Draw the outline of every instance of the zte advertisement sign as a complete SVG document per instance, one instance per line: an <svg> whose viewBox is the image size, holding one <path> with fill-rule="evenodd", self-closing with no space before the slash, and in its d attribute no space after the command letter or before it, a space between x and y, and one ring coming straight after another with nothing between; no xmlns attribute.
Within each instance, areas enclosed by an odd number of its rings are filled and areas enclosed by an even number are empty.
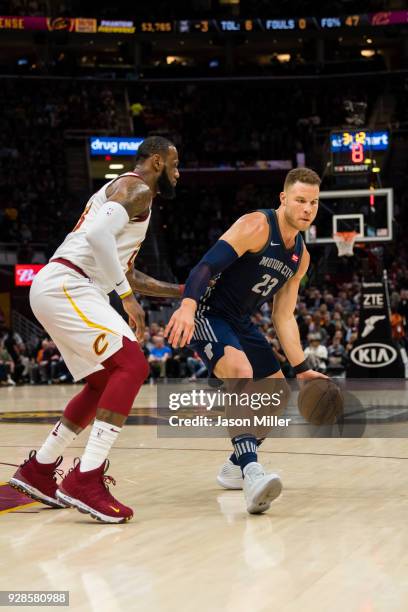
<svg viewBox="0 0 408 612"><path fill-rule="evenodd" d="M104 156L108 155L113 156L134 156L143 141L143 138L108 137L90 137L89 142L90 156Z"/></svg>
<svg viewBox="0 0 408 612"><path fill-rule="evenodd" d="M30 286L32 283L35 276L45 265L39 264L15 264L15 286Z"/></svg>

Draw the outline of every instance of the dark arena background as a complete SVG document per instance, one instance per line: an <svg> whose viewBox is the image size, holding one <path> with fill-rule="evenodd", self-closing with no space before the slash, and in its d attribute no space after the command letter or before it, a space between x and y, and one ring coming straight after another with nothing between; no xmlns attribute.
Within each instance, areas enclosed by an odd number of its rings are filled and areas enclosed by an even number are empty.
<svg viewBox="0 0 408 612"><path fill-rule="evenodd" d="M408 9L404 0L342 0L314 1L220 0L105 2L66 0L0 0L0 525L0 606L67 606L73 610L112 612L121 610L154 611L405 612L408 608L407 569L408 453L408 354ZM231 452L229 436L187 431L171 433L165 425L166 394L173 383L187 390L211 385L205 363L192 348L171 348L163 331L180 300L137 296L147 315L142 348L151 370L137 397L125 427L110 456L110 470L118 479L115 493L134 507L134 520L128 524L99 524L72 509L53 510L9 486L8 481L33 448L38 450L69 400L81 390L84 380L75 383L57 347L30 310L30 284L80 218L89 197L109 181L134 168L134 155L148 136L168 137L178 149L180 175L174 200L154 199L148 234L135 261L135 269L167 283L184 284L192 268L236 219L252 210L277 208L285 177L290 169L306 166L321 176L319 215L303 236L312 261L301 283L295 314L304 351L314 370L326 374L355 399L346 428L311 429L298 412L296 378L272 323L272 301L264 304L251 318L270 344L294 393L286 411L296 428L266 440L259 453L265 469L283 475L283 492L268 512L258 517L247 514L242 492L221 489L215 480L217 470ZM65 474L87 443L88 431L76 439L63 456ZM120 299L112 293L110 303L124 315Z"/></svg>

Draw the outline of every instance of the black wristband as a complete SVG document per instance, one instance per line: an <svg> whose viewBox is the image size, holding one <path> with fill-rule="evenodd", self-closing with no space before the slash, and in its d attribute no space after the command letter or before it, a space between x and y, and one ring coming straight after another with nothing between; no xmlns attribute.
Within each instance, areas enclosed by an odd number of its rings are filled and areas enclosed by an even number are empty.
<svg viewBox="0 0 408 612"><path fill-rule="evenodd" d="M307 371L311 369L307 361L307 359L304 360L304 361L299 364L295 366L293 366L293 369L296 375Z"/></svg>

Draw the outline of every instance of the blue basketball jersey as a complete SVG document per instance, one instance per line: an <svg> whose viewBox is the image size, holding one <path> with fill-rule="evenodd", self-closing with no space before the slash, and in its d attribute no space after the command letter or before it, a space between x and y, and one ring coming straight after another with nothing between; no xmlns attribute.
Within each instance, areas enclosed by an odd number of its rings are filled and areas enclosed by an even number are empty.
<svg viewBox="0 0 408 612"><path fill-rule="evenodd" d="M257 253L246 253L214 279L215 283L213 287L208 287L199 302L196 315L197 318L213 315L234 319L248 318L258 308L272 297L297 271L301 260L303 249L303 239L299 232L297 236L294 247L290 249L285 248L279 228L275 209L268 209L259 211L266 215L269 223L269 239L263 250Z"/></svg>

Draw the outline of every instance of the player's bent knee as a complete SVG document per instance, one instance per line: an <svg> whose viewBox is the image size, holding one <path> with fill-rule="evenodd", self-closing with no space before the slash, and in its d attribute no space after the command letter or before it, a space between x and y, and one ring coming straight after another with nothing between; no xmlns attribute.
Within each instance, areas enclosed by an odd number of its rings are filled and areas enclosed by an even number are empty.
<svg viewBox="0 0 408 612"><path fill-rule="evenodd" d="M239 365L232 368L232 373L231 378L246 379L251 379L253 376L253 371L251 367L249 366L239 366Z"/></svg>
<svg viewBox="0 0 408 612"><path fill-rule="evenodd" d="M248 359L243 351L231 346L226 346L225 348L223 357L218 361L214 370L216 376L221 379L225 379L229 378L236 379L249 379L253 378L253 369Z"/></svg>
<svg viewBox="0 0 408 612"><path fill-rule="evenodd" d="M102 364L110 373L119 370L122 378L127 380L131 386L135 385L139 387L146 379L149 373L149 366L145 357L137 342L132 341L123 336L123 344L122 348L107 359Z"/></svg>
<svg viewBox="0 0 408 612"><path fill-rule="evenodd" d="M108 381L109 373L104 369L92 373L85 377L86 382L86 386L89 390L89 392L98 393L102 393Z"/></svg>
<svg viewBox="0 0 408 612"><path fill-rule="evenodd" d="M228 364L228 366L221 368L215 372L217 377L219 378L242 379L251 379L253 376L253 371L251 365L241 364Z"/></svg>
<svg viewBox="0 0 408 612"><path fill-rule="evenodd" d="M122 348L107 359L102 364L109 374L109 380L98 402L98 409L120 414L125 417L129 415L135 398L149 371L148 365L143 353L136 341L131 341L124 336Z"/></svg>

